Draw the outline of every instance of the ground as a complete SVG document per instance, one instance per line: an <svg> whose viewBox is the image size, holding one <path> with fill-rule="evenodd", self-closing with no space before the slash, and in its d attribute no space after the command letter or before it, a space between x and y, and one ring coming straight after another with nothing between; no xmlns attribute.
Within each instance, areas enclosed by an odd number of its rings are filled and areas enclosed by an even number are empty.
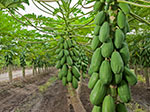
<svg viewBox="0 0 150 112"><path fill-rule="evenodd" d="M61 81L58 80L51 84L45 91L41 92L39 88L45 84L49 79L50 78L56 76L57 72L58 71L54 68L47 74L43 75L39 75L35 77L29 75L25 80L20 79L16 79L11 83L0 83L0 112L68 112L69 109L71 111L69 112L74 112L74 111L71 105L68 105L68 100L67 88L63 86L62 85ZM146 110L147 109L145 112L150 112L150 110L148 111L148 108L150 108L150 91L146 89L144 85L142 83L138 83L137 85L131 88L133 97L132 104L137 103L139 107L137 108L142 108ZM90 91L87 86L87 78L83 83L81 90L80 98L83 105L87 112L91 112L92 106L89 101L89 97ZM136 112L142 112L144 111L133 111Z"/></svg>

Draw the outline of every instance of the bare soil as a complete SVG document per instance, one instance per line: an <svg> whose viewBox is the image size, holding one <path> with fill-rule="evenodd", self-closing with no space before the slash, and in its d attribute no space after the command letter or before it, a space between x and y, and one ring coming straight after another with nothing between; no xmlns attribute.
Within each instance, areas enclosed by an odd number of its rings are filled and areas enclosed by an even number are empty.
<svg viewBox="0 0 150 112"><path fill-rule="evenodd" d="M48 74L36 76L37 77L30 76L26 76L28 77L24 80L20 79L17 79L11 83L7 82L0 83L0 112L74 112L72 105L68 105L67 94L67 88L63 86L62 85L61 81L58 80L53 83L44 93L40 92L38 88L42 85L46 83L50 77L55 76L56 76L57 72L57 70L53 68ZM142 107L146 108L150 108L150 91L143 87L146 87L140 83L137 84L137 85L131 88L132 93L134 101L139 103ZM85 79L83 83L81 90L80 98L83 105L87 112L91 112L92 108L92 106L89 101L90 89L88 89L87 85L88 79Z"/></svg>

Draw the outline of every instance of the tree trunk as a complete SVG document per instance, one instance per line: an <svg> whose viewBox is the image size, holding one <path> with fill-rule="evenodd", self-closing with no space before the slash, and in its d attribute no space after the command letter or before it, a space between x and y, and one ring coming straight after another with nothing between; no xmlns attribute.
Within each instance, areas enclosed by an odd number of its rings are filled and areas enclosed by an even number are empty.
<svg viewBox="0 0 150 112"><path fill-rule="evenodd" d="M143 70L144 72L143 68L144 69L142 65L140 65L140 75L143 75L144 77L144 73Z"/></svg>
<svg viewBox="0 0 150 112"><path fill-rule="evenodd" d="M70 100L75 112L86 112L86 111L83 106L82 103L75 90L72 86L70 82L68 85L68 91L70 98Z"/></svg>
<svg viewBox="0 0 150 112"><path fill-rule="evenodd" d="M79 85L76 91L78 96L80 98L80 94L81 94L81 87L82 87L82 83L83 83L83 78L81 74L80 80L78 84ZM82 74L82 73L81 73Z"/></svg>
<svg viewBox="0 0 150 112"><path fill-rule="evenodd" d="M25 77L25 67L22 67L22 73L24 79Z"/></svg>
<svg viewBox="0 0 150 112"><path fill-rule="evenodd" d="M12 73L12 65L8 65L8 69L9 81L12 81L13 78Z"/></svg>
<svg viewBox="0 0 150 112"><path fill-rule="evenodd" d="M33 77L35 74L35 68L33 63L32 65L32 71Z"/></svg>
<svg viewBox="0 0 150 112"><path fill-rule="evenodd" d="M137 68L138 68L136 64L134 66L134 71L136 75L138 75Z"/></svg>
<svg viewBox="0 0 150 112"><path fill-rule="evenodd" d="M147 87L149 87L149 79L148 68L146 66L144 75L145 77Z"/></svg>

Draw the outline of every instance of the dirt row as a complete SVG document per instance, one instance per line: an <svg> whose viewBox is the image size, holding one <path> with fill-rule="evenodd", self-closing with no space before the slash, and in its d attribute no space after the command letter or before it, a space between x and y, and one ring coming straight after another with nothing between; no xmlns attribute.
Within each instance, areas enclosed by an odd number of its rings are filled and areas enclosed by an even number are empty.
<svg viewBox="0 0 150 112"><path fill-rule="evenodd" d="M45 92L40 92L38 88L42 85L46 83L50 77L56 76L57 72L57 70L56 69L52 69L49 73L41 76L40 75L36 77L29 76L25 79L27 80L22 80L18 79L11 83L1 83L0 86L0 112L74 112L72 105L68 105L68 99L67 88L63 86L62 85L61 81L58 80L51 85ZM141 107L149 108L150 106L150 92L145 89L144 90L144 85L139 84L133 87L132 88L132 92L134 101L138 102L143 106ZM85 80L81 88L81 93L80 98L83 105L87 112L91 112L92 108L92 106L90 102L89 101L89 97L90 91L87 86L87 80Z"/></svg>

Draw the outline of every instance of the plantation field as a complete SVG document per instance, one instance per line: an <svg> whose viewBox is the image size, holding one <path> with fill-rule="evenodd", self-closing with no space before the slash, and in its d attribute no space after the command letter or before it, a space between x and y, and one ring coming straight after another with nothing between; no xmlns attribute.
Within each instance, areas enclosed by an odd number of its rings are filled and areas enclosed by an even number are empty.
<svg viewBox="0 0 150 112"><path fill-rule="evenodd" d="M69 101L69 96L67 92L67 88L63 87L61 81L57 80L49 84L49 85L46 89L42 89L49 80L52 79L57 76L58 71L54 68L51 68L49 72L41 75L38 75L34 77L29 75L24 80L20 78L19 77L14 79L12 83L8 82L1 82L0 85L0 108L1 112L74 112L72 105ZM137 85L131 88L132 94L132 98L133 98L131 102L128 106L129 112L149 112L150 110L150 90L145 89L145 84L141 82L140 81ZM91 112L92 108L92 104L91 106L89 99L90 91L87 86L88 84L88 79L85 79L82 84L81 89L80 98L83 105L87 112ZM135 111L130 111L133 110Z"/></svg>

